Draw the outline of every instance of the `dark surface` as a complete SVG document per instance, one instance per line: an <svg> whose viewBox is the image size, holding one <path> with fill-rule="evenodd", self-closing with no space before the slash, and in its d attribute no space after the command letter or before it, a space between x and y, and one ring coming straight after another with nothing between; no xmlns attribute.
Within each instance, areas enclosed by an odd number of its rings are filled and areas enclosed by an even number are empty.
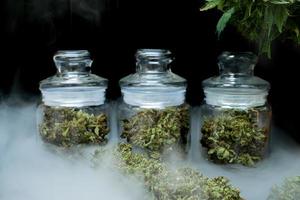
<svg viewBox="0 0 300 200"><path fill-rule="evenodd" d="M42 1L36 0L3 0L1 7L1 57L0 93L7 96L13 93L20 93L39 94L38 87L39 81L54 74L56 70L52 61L53 54L60 49L87 49L91 51L94 59L93 72L110 80L108 95L109 99L117 99L120 95L118 84L118 79L135 71L135 63L134 54L137 48L168 48L175 54L176 60L172 68L174 72L188 79L189 85L187 97L190 104L199 105L203 98L201 83L204 79L217 74L216 58L223 50L236 51L253 51L255 47L244 39L231 27L227 28L219 41L215 33L215 25L221 13L214 11L202 13L198 9L202 3L196 0L189 1L169 0L151 0L146 1L134 0L99 0L46 0ZM296 135L300 129L298 127L299 100L296 94L299 90L297 69L300 65L300 48L296 48L289 42L281 43L277 42L273 51L273 60L261 59L256 69L256 74L272 83L270 99L274 112L274 120L276 124L288 129Z"/></svg>

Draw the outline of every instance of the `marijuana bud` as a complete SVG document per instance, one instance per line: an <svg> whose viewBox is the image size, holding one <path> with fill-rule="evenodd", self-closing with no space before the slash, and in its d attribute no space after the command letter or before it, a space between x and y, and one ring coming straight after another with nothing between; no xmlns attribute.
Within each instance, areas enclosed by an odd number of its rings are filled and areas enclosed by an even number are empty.
<svg viewBox="0 0 300 200"><path fill-rule="evenodd" d="M68 148L76 145L83 144L102 144L107 142L107 136L109 132L108 123L108 118L106 114L101 112L96 114L90 114L92 108L66 108L45 106L43 108L43 114L42 121L39 125L39 130L42 140L48 143L53 144L60 147Z"/></svg>
<svg viewBox="0 0 300 200"><path fill-rule="evenodd" d="M207 153L209 160L218 163L225 164L229 163L240 164L247 166L252 166L258 161L262 160L266 147L268 139L267 136L268 131L267 127L261 129L258 125L258 115L259 111L254 109L248 110L244 110L226 109L220 114L208 118L204 120L203 125L201 129L202 135L201 143L203 147L207 148Z"/></svg>
<svg viewBox="0 0 300 200"><path fill-rule="evenodd" d="M189 109L187 105L177 107L171 107L159 110L160 109L143 109L138 111L137 113L130 117L122 120L122 130L121 137L127 140L128 143L132 144L136 147L147 150L150 152L161 152L166 149L171 148L175 145L180 145L184 148L187 143L187 139L189 128Z"/></svg>
<svg viewBox="0 0 300 200"><path fill-rule="evenodd" d="M242 200L239 190L232 187L227 179L223 177L219 177L211 179L204 176L192 168L187 167L174 170L168 170L167 165L156 159L151 158L146 154L139 152L134 152L131 144L119 144L116 153L119 159L118 166L121 170L127 174L131 174L139 178L144 184L151 194L152 199L157 200L176 200L180 199L185 200L196 200L200 199L207 200Z"/></svg>
<svg viewBox="0 0 300 200"><path fill-rule="evenodd" d="M268 200L293 200L300 199L300 176L298 176L294 177L286 178L284 182L281 186L274 186L271 191L271 193L268 198Z"/></svg>

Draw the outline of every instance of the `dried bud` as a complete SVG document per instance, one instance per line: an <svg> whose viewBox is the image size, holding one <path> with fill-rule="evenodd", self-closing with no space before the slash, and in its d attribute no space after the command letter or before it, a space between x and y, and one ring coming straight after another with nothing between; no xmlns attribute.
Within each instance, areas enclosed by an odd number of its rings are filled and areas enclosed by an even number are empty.
<svg viewBox="0 0 300 200"><path fill-rule="evenodd" d="M202 132L202 138L201 140L202 146L207 148L208 157L211 161L224 164L229 163L235 163L247 166L252 166L263 158L263 156L267 143L267 128L259 128L257 124L258 120L258 111L254 110L240 110L228 109L221 114L205 119L201 130Z"/></svg>
<svg viewBox="0 0 300 200"><path fill-rule="evenodd" d="M151 194L152 199L159 200L170 200L174 199L191 200L197 200L201 199L206 200L242 200L239 190L232 187L227 179L223 177L219 177L211 179L204 176L192 168L180 168L174 171L168 169L166 165L156 159L152 159L146 154L139 152L133 152L133 147L129 144L120 144L117 149L116 154L119 158L118 167L127 174L131 174L140 179L149 190Z"/></svg>
<svg viewBox="0 0 300 200"><path fill-rule="evenodd" d="M107 142L107 136L109 131L108 124L108 120L106 114L102 113L96 115L87 113L83 109L67 108L57 108L46 106L44 107L42 123L39 126L40 133L42 140L48 143L58 146L66 148L81 144L101 144Z"/></svg>
<svg viewBox="0 0 300 200"><path fill-rule="evenodd" d="M142 110L137 113L133 116L128 119L124 119L122 124L123 129L121 137L126 139L127 141L135 146L152 151L162 152L163 150L179 144L184 146L187 142L187 138L189 127L189 111L188 106L183 106L179 107L172 107L160 110L156 109L148 109Z"/></svg>

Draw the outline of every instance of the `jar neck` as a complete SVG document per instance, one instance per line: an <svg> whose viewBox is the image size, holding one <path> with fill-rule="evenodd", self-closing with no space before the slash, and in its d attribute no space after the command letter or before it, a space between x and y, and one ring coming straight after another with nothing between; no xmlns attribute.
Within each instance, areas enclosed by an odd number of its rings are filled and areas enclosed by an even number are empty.
<svg viewBox="0 0 300 200"><path fill-rule="evenodd" d="M88 76L91 72L91 66L92 62L89 63L85 62L56 62L57 70L58 68L57 74L61 76Z"/></svg>
<svg viewBox="0 0 300 200"><path fill-rule="evenodd" d="M168 66L168 64L164 63L156 63L148 62L146 63L137 63L137 69L136 69L138 73L164 73L170 70Z"/></svg>
<svg viewBox="0 0 300 200"><path fill-rule="evenodd" d="M137 51L136 56L137 63L137 67L136 71L139 73L164 73L171 70L170 69L169 65L172 61L171 54L171 52L167 50L155 49L142 49Z"/></svg>
<svg viewBox="0 0 300 200"><path fill-rule="evenodd" d="M91 70L92 60L90 59L90 55L88 51L58 51L54 57L54 61L56 65L57 69L57 74L60 76L88 76L91 72Z"/></svg>
<svg viewBox="0 0 300 200"><path fill-rule="evenodd" d="M236 53L228 52L224 52L219 58L219 70L222 77L227 77L231 78L249 76L253 76L254 74L254 68L257 62L257 56L249 52Z"/></svg>

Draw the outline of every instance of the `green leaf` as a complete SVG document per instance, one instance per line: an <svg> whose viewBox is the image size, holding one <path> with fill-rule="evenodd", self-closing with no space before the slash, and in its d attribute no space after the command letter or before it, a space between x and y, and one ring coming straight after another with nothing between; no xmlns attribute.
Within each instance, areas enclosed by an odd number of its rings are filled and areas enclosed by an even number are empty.
<svg viewBox="0 0 300 200"><path fill-rule="evenodd" d="M300 41L299 31L300 27L299 22L300 4L300 0L205 0L205 4L201 9L201 11L212 9L223 11L223 15L220 19L217 25L217 32L219 37L228 23L234 25L241 34L248 39L258 44L258 53L261 55L267 53L270 58L271 54L271 48L272 42L282 35L281 39L293 39L298 45ZM291 23L295 23L295 26L290 26Z"/></svg>
<svg viewBox="0 0 300 200"><path fill-rule="evenodd" d="M294 31L295 31L297 37L299 37L300 36L299 29L297 26Z"/></svg>
<svg viewBox="0 0 300 200"><path fill-rule="evenodd" d="M294 30L296 31L297 38L297 42L299 46L300 44L300 40L299 29Z"/></svg>
<svg viewBox="0 0 300 200"><path fill-rule="evenodd" d="M292 4L294 3L294 0L270 0L269 2L273 4L279 5L283 5Z"/></svg>
<svg viewBox="0 0 300 200"><path fill-rule="evenodd" d="M271 40L269 39L265 39L263 38L260 40L259 47L260 45L259 52L262 54L266 53L269 59L270 57L271 59Z"/></svg>
<svg viewBox="0 0 300 200"><path fill-rule="evenodd" d="M234 7L230 9L225 12L219 20L217 25L217 29L218 37L220 37L220 35L224 29L231 18L234 12L235 12L235 8Z"/></svg>
<svg viewBox="0 0 300 200"><path fill-rule="evenodd" d="M252 13L252 9L254 2L252 1L248 3L250 4L246 6L246 8L243 20L242 21L246 20L247 18L251 17Z"/></svg>
<svg viewBox="0 0 300 200"><path fill-rule="evenodd" d="M294 31L295 35L294 40L299 46L300 44L300 31L298 27L295 27Z"/></svg>
<svg viewBox="0 0 300 200"><path fill-rule="evenodd" d="M283 28L286 23L287 20L289 15L288 10L286 7L282 6L275 6L274 11L274 20L276 25L279 32L282 33Z"/></svg>
<svg viewBox="0 0 300 200"><path fill-rule="evenodd" d="M289 20L288 22L287 20L287 23L285 27L286 27L285 31L289 31L290 34L288 39L292 39L296 44L296 45L300 45L300 27L296 21Z"/></svg>
<svg viewBox="0 0 300 200"><path fill-rule="evenodd" d="M272 29L274 22L273 10L272 8L274 7L268 6L265 9L265 11L264 22L267 33L267 37L270 38Z"/></svg>
<svg viewBox="0 0 300 200"><path fill-rule="evenodd" d="M220 4L221 0L207 0L207 2L201 9L200 7L200 11L204 11L209 10L213 8L214 8Z"/></svg>

